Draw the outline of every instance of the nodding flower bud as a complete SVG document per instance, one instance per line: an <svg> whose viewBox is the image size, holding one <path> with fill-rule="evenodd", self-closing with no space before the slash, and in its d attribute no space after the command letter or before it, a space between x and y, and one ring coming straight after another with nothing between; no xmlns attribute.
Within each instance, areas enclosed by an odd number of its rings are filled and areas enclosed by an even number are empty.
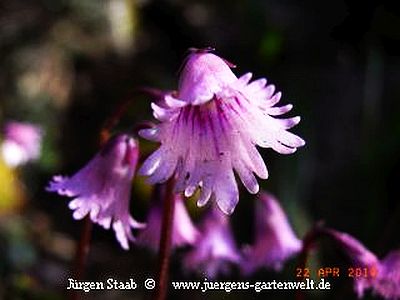
<svg viewBox="0 0 400 300"><path fill-rule="evenodd" d="M203 220L200 226L200 234L196 240L195 247L184 257L184 265L187 270L196 271L201 273L207 276L207 278L214 278L220 273L227 273L229 270L229 266L233 264L239 264L241 259L240 253L236 246L227 216L220 211L213 207L212 207Z"/></svg>
<svg viewBox="0 0 400 300"><path fill-rule="evenodd" d="M324 230L340 247L350 260L353 266L363 268L361 269L366 270L367 276L355 277L354 288L359 298L363 297L365 290L371 288L375 294L381 295L384 299L400 299L400 250L391 251L384 258L380 260L359 241L347 233L341 232L331 229Z"/></svg>
<svg viewBox="0 0 400 300"><path fill-rule="evenodd" d="M172 234L172 247L178 247L190 245L193 245L197 239L199 232L192 222L190 217L187 211L181 195L177 194L175 196L175 204ZM160 238L162 217L162 205L161 201L157 201L150 209L146 222L147 224L146 228L141 231L137 239L137 243L149 247L154 251L158 251Z"/></svg>
<svg viewBox="0 0 400 300"><path fill-rule="evenodd" d="M271 268L277 271L281 270L285 262L293 256L299 253L302 248L302 241L298 239L289 223L288 219L285 213L279 203L273 195L263 192L260 196L256 204L255 215L256 228L255 229L255 240L253 245L245 246L243 250L244 256L242 267L243 273L249 274L260 268Z"/></svg>

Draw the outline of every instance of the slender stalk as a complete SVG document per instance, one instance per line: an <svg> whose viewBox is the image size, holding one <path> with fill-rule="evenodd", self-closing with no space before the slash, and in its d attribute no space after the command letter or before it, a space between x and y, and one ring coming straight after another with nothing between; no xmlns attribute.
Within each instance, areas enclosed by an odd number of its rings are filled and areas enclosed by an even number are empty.
<svg viewBox="0 0 400 300"><path fill-rule="evenodd" d="M298 268L302 268L301 269L303 273L305 268L306 268L310 251L312 250L316 241L320 236L322 232L323 223L324 222L320 221L307 233L303 239L303 246L301 251L299 255L299 263ZM297 290L295 297L296 300L301 300L305 299L305 295L304 291L300 290ZM301 279L304 280L304 278Z"/></svg>
<svg viewBox="0 0 400 300"><path fill-rule="evenodd" d="M79 243L76 251L75 258L73 274L75 280L80 280L83 278L88 254L89 253L91 236L92 228L92 223L89 216L86 216L83 221ZM76 300L80 299L78 290L72 290L70 298L72 300Z"/></svg>
<svg viewBox="0 0 400 300"><path fill-rule="evenodd" d="M164 195L162 229L161 230L159 251L158 270L158 276L156 293L155 298L157 300L162 300L166 299L168 288L168 280L170 260L171 252L172 238L173 220L175 205L173 189L174 187L174 179L172 178L168 180L166 186L166 190Z"/></svg>

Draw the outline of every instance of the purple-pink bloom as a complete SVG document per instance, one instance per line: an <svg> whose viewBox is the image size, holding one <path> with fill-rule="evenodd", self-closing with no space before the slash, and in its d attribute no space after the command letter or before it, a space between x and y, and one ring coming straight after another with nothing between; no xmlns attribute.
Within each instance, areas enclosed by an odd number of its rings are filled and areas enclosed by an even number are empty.
<svg viewBox="0 0 400 300"><path fill-rule="evenodd" d="M38 159L40 155L42 136L42 130L37 126L30 123L26 123L11 121L6 124L4 130L4 139L1 146L2 153L4 160L9 166L13 167Z"/></svg>
<svg viewBox="0 0 400 300"><path fill-rule="evenodd" d="M75 198L69 202L69 207L74 211L73 214L74 219L81 219L89 214L91 220L106 229L110 229L111 223L118 240L123 249L129 249L128 241L134 241L134 236L132 235L131 228L138 229L145 226L138 222L130 215L129 206L131 190L131 182L134 175L137 163L139 150L136 141L131 137L125 134L121 134L111 138L96 156L85 166L72 177L55 176L47 188L48 191L57 192L58 194Z"/></svg>
<svg viewBox="0 0 400 300"><path fill-rule="evenodd" d="M245 274L249 274L262 267L271 268L277 271L281 270L285 262L294 255L298 254L302 248L302 241L298 239L291 226L285 213L279 203L273 195L263 192L256 204L255 215L255 239L254 244L245 247L243 253L242 269Z"/></svg>
<svg viewBox="0 0 400 300"><path fill-rule="evenodd" d="M366 290L372 288L375 293L378 294L386 299L400 299L400 250L390 252L386 257L380 260L369 250L351 235L331 229L327 229L326 231L339 245L352 262L352 266L362 268L363 272L363 276L355 278L355 290L359 298L362 298Z"/></svg>
<svg viewBox="0 0 400 300"><path fill-rule="evenodd" d="M386 256L380 263L380 272L377 277L377 283L374 284L374 288L375 292L379 294L386 299L400 299L400 250L390 251Z"/></svg>
<svg viewBox="0 0 400 300"><path fill-rule="evenodd" d="M175 194L175 204L172 235L172 247L180 247L194 244L199 234L198 230L194 225L187 211L182 198L179 194ZM158 251L159 247L162 217L162 203L158 202L151 207L148 215L146 223L147 224L146 228L141 231L137 239L137 243L150 247L153 251Z"/></svg>
<svg viewBox="0 0 400 300"><path fill-rule="evenodd" d="M213 194L220 209L227 214L232 213L239 199L239 194L234 172L239 176L244 185L250 193L258 193L259 186L254 174L266 180L268 174L266 166L256 147L271 148L282 154L294 153L297 148L306 144L302 139L287 130L299 123L301 117L283 118L273 118L291 110L293 105L289 104L279 107L275 106L281 98L281 92L275 93L275 85L268 84L264 78L249 82L253 74L249 73L237 78L225 60L207 51L198 51L189 55L181 73L178 90L176 93L166 93L164 99L157 104L152 103L154 117L161 122L158 126L140 131L141 135L147 139L160 142L161 146L145 161L139 173L149 176L149 183L160 183L165 181L175 173L177 177L176 192L183 192L189 198L199 186L201 191L198 201L199 206L205 205Z"/></svg>
<svg viewBox="0 0 400 300"><path fill-rule="evenodd" d="M226 274L229 270L229 266L232 264L239 264L241 259L240 253L236 245L230 226L228 218L218 210L213 208L207 213L200 226L200 234L195 242L193 249L185 255L184 263L185 269L200 272L209 278L214 278L220 273Z"/></svg>

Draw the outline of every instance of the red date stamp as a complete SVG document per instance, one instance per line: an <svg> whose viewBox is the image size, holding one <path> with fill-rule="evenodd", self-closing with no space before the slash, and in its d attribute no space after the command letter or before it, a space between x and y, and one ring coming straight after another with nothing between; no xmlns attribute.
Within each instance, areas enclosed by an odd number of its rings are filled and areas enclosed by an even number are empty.
<svg viewBox="0 0 400 300"><path fill-rule="evenodd" d="M375 278L377 275L377 269L374 267L349 267L344 270L338 267L331 266L333 267L322 267L315 270L306 267L301 269L300 267L296 268L296 278L308 278L312 277L325 278L335 278L343 276L351 278Z"/></svg>

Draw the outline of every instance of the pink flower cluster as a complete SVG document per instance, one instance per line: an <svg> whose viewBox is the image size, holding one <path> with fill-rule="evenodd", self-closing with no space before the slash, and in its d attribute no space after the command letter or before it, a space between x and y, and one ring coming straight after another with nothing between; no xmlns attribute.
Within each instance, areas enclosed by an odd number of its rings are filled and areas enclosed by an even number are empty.
<svg viewBox="0 0 400 300"><path fill-rule="evenodd" d="M238 78L232 71L229 63L207 50L196 50L189 55L182 70L177 91L163 93L158 101L152 103L153 115L160 122L152 128L143 129L139 132L142 137L160 143L160 147L146 159L138 172L147 177L150 184L162 183L170 179L175 181L175 207L172 230L172 247L190 247L183 260L186 270L200 272L210 278L229 271L231 266L236 265L244 275L249 275L262 268L280 271L284 263L307 248L294 232L284 211L275 197L267 193L261 193L256 202L254 242L240 249L236 244L228 216L233 212L239 200L239 193L235 172L249 193L255 194L260 191L256 176L266 180L269 172L256 146L270 148L281 154L291 154L306 143L302 139L288 130L299 123L301 117L277 118L293 109L291 104L277 106L282 94L275 91L275 86L262 79L251 81L252 74L248 73ZM135 220L130 213L130 191L139 158L138 142L128 134L117 134L96 154L92 160L72 177L55 176L46 190L73 198L69 203L75 219L89 218L106 229L113 228L118 241L124 250L129 248L129 241L136 241L131 229L140 229L137 242L154 250L158 248L161 233L162 203L160 199L151 203L147 219L147 226ZM369 287L386 299L400 299L400 251L393 251L381 260L350 235L329 229L324 232L331 237L357 265L377 268L379 275L375 278L357 280L354 287L360 298ZM205 206L211 199L215 200L203 218L198 228L192 221L186 208L182 194L186 197L197 196L197 206Z"/></svg>
<svg viewBox="0 0 400 300"><path fill-rule="evenodd" d="M163 183L174 175L176 179L176 192L184 192L185 197L191 197L198 187L201 193L197 202L201 207L214 197L219 208L226 214L232 213L239 199L239 191L235 180L234 171L238 174L245 187L252 193L256 193L260 190L254 174L262 178L268 178L267 168L255 145L271 149L286 155L295 152L296 148L304 145L304 140L286 130L300 122L300 117L288 118L273 118L291 110L292 105L276 106L281 97L281 92L275 93L275 87L271 84L267 85L265 78L250 82L251 72L237 78L226 61L207 51L194 51L188 58L181 74L178 91L163 94L159 103L152 103L154 116L161 122L157 127L139 131L142 136L161 143L161 147L148 157L140 169L140 174L149 176L149 183ZM123 248L128 249L128 240L133 240L130 228L140 228L144 226L136 221L129 214L130 183L134 175L138 158L138 149L135 141L126 135L118 135L80 171L70 178L55 176L47 190L74 198L69 205L74 211L74 219L80 219L89 214L92 221L106 228L112 225ZM196 235L194 228L178 235L176 243L192 243ZM186 228L191 228L190 223L183 212L181 202L178 197L176 214L181 216L180 220L186 220ZM161 210L155 206L150 213L149 220L160 220ZM146 236L146 230L140 238L145 244L155 240ZM178 234L181 230L176 226L175 230ZM160 226L155 222L151 222L156 227Z"/></svg>

